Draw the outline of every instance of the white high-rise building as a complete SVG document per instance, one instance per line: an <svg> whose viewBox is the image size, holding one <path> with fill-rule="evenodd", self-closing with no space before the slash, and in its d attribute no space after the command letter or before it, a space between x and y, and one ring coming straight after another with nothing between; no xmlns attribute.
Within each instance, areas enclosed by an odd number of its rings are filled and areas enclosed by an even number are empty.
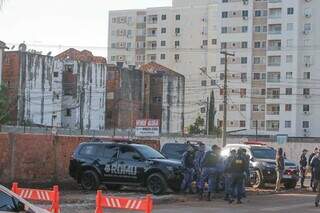
<svg viewBox="0 0 320 213"><path fill-rule="evenodd" d="M258 133L267 135L286 134L293 137L320 137L320 103L318 99L320 92L320 72L318 63L320 63L320 24L316 22L320 17L317 11L320 7L320 0L173 0L173 7L151 8L143 10L110 11L109 30L109 44L108 57L110 64L120 61L138 66L147 62L154 61L170 68L184 75L186 79L186 107L185 111L186 126L190 125L200 113L204 118L206 114L205 102L211 90L215 90L217 114L216 123L222 126L223 114L223 104L224 56L220 54L220 50L226 50L231 53L235 53L235 57L228 58L228 131L244 130L238 133L247 134L255 134L257 125ZM206 72L205 75L200 69Z"/></svg>

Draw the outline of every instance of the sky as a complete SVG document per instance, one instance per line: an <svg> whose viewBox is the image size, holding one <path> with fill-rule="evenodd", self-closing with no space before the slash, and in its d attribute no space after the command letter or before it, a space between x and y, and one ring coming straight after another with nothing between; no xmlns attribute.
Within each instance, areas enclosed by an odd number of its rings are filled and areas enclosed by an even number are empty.
<svg viewBox="0 0 320 213"><path fill-rule="evenodd" d="M108 10L114 10L133 9L163 6L171 6L173 0L6 0L5 4L0 13L0 40L5 42L10 49L13 45L17 48L19 43L25 42L29 49L34 49L42 52L46 55L50 50L54 54L61 52L70 47L74 47L79 50L86 49L90 50L96 55L107 57Z"/></svg>

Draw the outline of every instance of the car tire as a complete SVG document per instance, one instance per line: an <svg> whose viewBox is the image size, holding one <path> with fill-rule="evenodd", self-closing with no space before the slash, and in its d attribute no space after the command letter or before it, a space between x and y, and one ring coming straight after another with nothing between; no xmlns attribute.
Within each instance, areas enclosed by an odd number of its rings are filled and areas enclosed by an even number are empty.
<svg viewBox="0 0 320 213"><path fill-rule="evenodd" d="M147 179L147 190L151 193L155 195L159 195L165 193L167 190L167 183L165 179L162 174L158 173L153 173L155 174L151 174Z"/></svg>
<svg viewBox="0 0 320 213"><path fill-rule="evenodd" d="M285 189L294 189L296 187L297 183L296 181L287 181L289 182L284 182L284 185Z"/></svg>
<svg viewBox="0 0 320 213"><path fill-rule="evenodd" d="M257 171L254 171L253 178L250 178L250 183L253 188L263 188L264 184L263 176L262 175L260 171L259 170L255 170Z"/></svg>
<svg viewBox="0 0 320 213"><path fill-rule="evenodd" d="M108 190L117 191L121 189L122 186L121 185L111 184L107 184L105 185L107 189Z"/></svg>
<svg viewBox="0 0 320 213"><path fill-rule="evenodd" d="M81 187L85 190L91 191L93 190L97 190L100 184L99 178L96 172L89 170L82 172L80 183L81 183Z"/></svg>

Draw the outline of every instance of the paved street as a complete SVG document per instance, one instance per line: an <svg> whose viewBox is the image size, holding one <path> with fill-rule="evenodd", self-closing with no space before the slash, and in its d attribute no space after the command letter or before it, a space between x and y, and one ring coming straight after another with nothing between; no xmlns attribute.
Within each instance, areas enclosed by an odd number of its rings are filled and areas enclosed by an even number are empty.
<svg viewBox="0 0 320 213"><path fill-rule="evenodd" d="M227 204L223 201L203 202L196 202L182 203L170 205L162 205L158 206L154 212L159 213L174 213L178 212L185 213L190 213L199 212L204 213L208 212L221 213L234 213L257 212L281 212L285 213L318 212L320 211L320 209L316 209L313 204L314 195L310 194L282 194L280 195L265 195L250 197L241 205L232 204L232 205Z"/></svg>
<svg viewBox="0 0 320 213"><path fill-rule="evenodd" d="M307 192L306 194L294 193L281 194L273 195L263 195L249 196L249 198L245 200L243 204L240 205L234 204L229 205L229 204L222 200L215 200L211 202L201 201L203 202L198 201L176 202L177 203L155 205L154 213L194 213L199 212L204 213L208 212L221 213L236 213L263 212L292 213L298 213L319 212L320 208L315 208L313 203L315 195L311 193ZM62 204L62 213L71 213L75 212L82 213L93 213L94 205L77 203L79 204ZM108 211L107 212L120 212L119 210ZM127 211L120 211L125 212Z"/></svg>

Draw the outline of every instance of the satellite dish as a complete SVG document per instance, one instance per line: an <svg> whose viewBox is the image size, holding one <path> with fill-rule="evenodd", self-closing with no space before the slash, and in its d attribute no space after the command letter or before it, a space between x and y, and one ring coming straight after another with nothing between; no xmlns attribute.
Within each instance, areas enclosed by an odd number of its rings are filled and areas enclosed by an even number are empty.
<svg viewBox="0 0 320 213"><path fill-rule="evenodd" d="M15 46L14 44L11 48L12 51L15 47Z"/></svg>

